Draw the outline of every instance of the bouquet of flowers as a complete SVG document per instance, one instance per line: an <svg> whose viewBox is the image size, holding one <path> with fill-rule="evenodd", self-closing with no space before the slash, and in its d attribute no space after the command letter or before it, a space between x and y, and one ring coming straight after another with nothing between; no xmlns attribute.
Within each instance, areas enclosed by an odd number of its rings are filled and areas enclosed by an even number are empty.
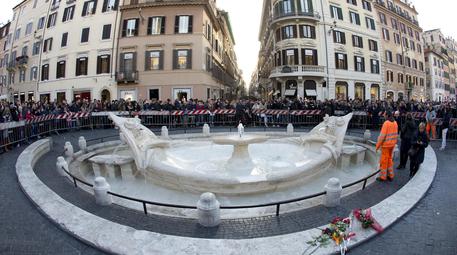
<svg viewBox="0 0 457 255"><path fill-rule="evenodd" d="M318 248L322 246L327 246L332 239L336 245L340 247L340 254L344 255L348 249L347 246L351 238L356 235L352 231L352 223L350 218L345 218L335 217L331 222L327 228L323 229L321 235L315 238L311 241L306 242L311 246L318 246L313 252Z"/></svg>
<svg viewBox="0 0 457 255"><path fill-rule="evenodd" d="M362 209L357 209L353 211L354 216L361 222L363 228L370 228L370 227L377 231L379 233L383 231L383 227L376 221L372 214L371 209L372 208L369 208L364 210Z"/></svg>

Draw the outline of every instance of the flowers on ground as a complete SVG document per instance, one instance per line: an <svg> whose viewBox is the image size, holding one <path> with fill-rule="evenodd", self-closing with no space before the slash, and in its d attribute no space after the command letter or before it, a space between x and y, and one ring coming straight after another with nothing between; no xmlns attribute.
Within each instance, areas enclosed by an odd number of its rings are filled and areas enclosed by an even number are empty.
<svg viewBox="0 0 457 255"><path fill-rule="evenodd" d="M361 222L363 228L370 228L370 227L377 231L379 233L383 231L383 227L376 221L372 214L371 209L372 208L369 208L364 210L362 209L357 209L353 211L354 216Z"/></svg>
<svg viewBox="0 0 457 255"><path fill-rule="evenodd" d="M312 240L307 242L310 246L316 246L320 247L322 246L326 246L330 243L331 239L336 245L340 247L341 254L344 254L347 250L347 244L350 239L356 234L351 231L351 221L349 218L345 218L335 217L331 222L327 228L323 229L320 236L316 237Z"/></svg>

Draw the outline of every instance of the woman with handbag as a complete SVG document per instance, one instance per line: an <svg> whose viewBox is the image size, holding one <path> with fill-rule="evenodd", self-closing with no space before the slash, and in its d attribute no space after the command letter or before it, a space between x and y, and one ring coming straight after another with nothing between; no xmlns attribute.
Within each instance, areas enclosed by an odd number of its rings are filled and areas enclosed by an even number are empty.
<svg viewBox="0 0 457 255"><path fill-rule="evenodd" d="M429 140L428 136L426 132L426 127L425 123L420 123L419 127L419 131L415 137L412 141L412 146L408 153L410 157L410 178L414 176L418 170L421 164L423 163L425 154L425 149L428 145L429 144Z"/></svg>

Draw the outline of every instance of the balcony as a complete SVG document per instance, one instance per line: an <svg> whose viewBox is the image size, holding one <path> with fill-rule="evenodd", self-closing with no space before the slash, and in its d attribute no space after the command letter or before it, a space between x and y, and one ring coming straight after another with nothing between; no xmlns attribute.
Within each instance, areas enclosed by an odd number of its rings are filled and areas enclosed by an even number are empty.
<svg viewBox="0 0 457 255"><path fill-rule="evenodd" d="M28 63L28 59L29 57L25 55L24 56L20 56L16 58L16 65L20 67L22 66L26 66Z"/></svg>
<svg viewBox="0 0 457 255"><path fill-rule="evenodd" d="M286 12L274 12L273 16L271 19L271 24L285 20L292 19L306 19L311 20L317 22L319 21L321 17L319 13L312 10L311 10L307 12L300 11Z"/></svg>
<svg viewBox="0 0 457 255"><path fill-rule="evenodd" d="M138 83L139 79L138 71L133 71L135 72L117 72L116 75L116 79L118 83L126 83L124 84L131 83Z"/></svg>
<svg viewBox="0 0 457 255"><path fill-rule="evenodd" d="M324 77L325 75L325 67L323 66L305 65L299 65L297 66L279 66L273 69L271 73L269 78L287 77L298 76L320 77Z"/></svg>

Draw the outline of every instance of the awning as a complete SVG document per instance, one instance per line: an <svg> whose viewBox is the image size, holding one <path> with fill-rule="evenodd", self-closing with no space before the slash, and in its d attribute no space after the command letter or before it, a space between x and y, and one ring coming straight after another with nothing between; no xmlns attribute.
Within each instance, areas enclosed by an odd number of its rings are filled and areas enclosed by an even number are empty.
<svg viewBox="0 0 457 255"><path fill-rule="evenodd" d="M317 96L317 91L315 90L307 90L309 89L305 90L306 94L306 96Z"/></svg>
<svg viewBox="0 0 457 255"><path fill-rule="evenodd" d="M285 96L295 96L296 90L297 89L289 89L285 91Z"/></svg>

